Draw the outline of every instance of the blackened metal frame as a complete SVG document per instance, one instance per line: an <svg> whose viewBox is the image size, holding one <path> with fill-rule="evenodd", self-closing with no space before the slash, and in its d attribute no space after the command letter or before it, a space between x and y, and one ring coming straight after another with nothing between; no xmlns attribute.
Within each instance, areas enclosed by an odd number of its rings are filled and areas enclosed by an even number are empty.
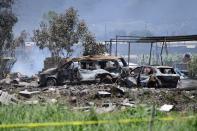
<svg viewBox="0 0 197 131"><path fill-rule="evenodd" d="M162 44L160 55L161 59L161 63L163 66L163 53L164 45L167 49L167 42L178 42L193 41L197 41L197 35L178 36L155 36L151 37L133 36L124 36L116 35L116 37L109 40L110 41L105 41L105 45L106 47L109 46L108 52L111 56L112 54L112 44L115 43L115 56L117 56L118 52L118 43L120 42L124 43L128 43L128 64L130 61L130 57L131 49L130 51L131 45L131 43L149 43L151 44L150 48L149 59L149 65L151 65L152 53L153 44L156 43L161 42Z"/></svg>

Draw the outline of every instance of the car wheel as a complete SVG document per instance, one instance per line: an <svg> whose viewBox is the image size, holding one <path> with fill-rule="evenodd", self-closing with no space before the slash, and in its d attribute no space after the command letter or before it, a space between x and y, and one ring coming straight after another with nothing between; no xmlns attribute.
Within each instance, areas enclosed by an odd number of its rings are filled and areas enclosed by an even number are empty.
<svg viewBox="0 0 197 131"><path fill-rule="evenodd" d="M49 78L48 80L47 78L46 85L47 86L56 86L57 83L55 79L53 78Z"/></svg>
<svg viewBox="0 0 197 131"><path fill-rule="evenodd" d="M112 78L110 75L106 75L101 78L101 83L112 84L113 83Z"/></svg>

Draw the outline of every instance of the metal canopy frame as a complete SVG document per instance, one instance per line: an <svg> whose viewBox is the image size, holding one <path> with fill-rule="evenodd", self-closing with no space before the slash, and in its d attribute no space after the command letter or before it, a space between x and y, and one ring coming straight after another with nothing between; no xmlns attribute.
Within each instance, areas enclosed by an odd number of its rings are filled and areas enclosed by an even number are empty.
<svg viewBox="0 0 197 131"><path fill-rule="evenodd" d="M109 40L110 41L105 41L106 48L108 45L109 47L109 52L111 56L112 52L112 44L115 43L115 56L117 56L118 52L118 43L120 42L124 43L128 43L128 64L130 61L130 53L131 43L146 43L151 44L150 48L149 59L149 66L151 63L152 56L152 52L153 44L156 43L162 43L161 52L160 50L161 63L163 66L163 51L164 47L167 48L167 42L180 42L193 41L197 41L197 35L191 35L173 36L154 36L150 37L136 36L126 36L116 35L116 37Z"/></svg>

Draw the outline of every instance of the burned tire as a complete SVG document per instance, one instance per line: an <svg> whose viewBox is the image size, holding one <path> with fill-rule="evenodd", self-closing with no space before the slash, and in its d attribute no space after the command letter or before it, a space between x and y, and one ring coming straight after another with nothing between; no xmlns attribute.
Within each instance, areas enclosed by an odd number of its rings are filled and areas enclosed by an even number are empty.
<svg viewBox="0 0 197 131"><path fill-rule="evenodd" d="M100 83L111 84L113 83L112 77L109 75L103 75L102 77L101 75L100 82Z"/></svg>
<svg viewBox="0 0 197 131"><path fill-rule="evenodd" d="M56 86L57 84L56 79L52 78L48 78L46 82L46 86Z"/></svg>

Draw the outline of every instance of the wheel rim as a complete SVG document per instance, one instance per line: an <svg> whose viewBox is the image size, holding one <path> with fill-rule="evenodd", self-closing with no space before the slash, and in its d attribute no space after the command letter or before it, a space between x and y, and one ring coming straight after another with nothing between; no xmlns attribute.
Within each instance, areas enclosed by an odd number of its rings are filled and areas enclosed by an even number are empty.
<svg viewBox="0 0 197 131"><path fill-rule="evenodd" d="M46 85L49 86L55 86L55 80L51 79L49 81L48 79Z"/></svg>

